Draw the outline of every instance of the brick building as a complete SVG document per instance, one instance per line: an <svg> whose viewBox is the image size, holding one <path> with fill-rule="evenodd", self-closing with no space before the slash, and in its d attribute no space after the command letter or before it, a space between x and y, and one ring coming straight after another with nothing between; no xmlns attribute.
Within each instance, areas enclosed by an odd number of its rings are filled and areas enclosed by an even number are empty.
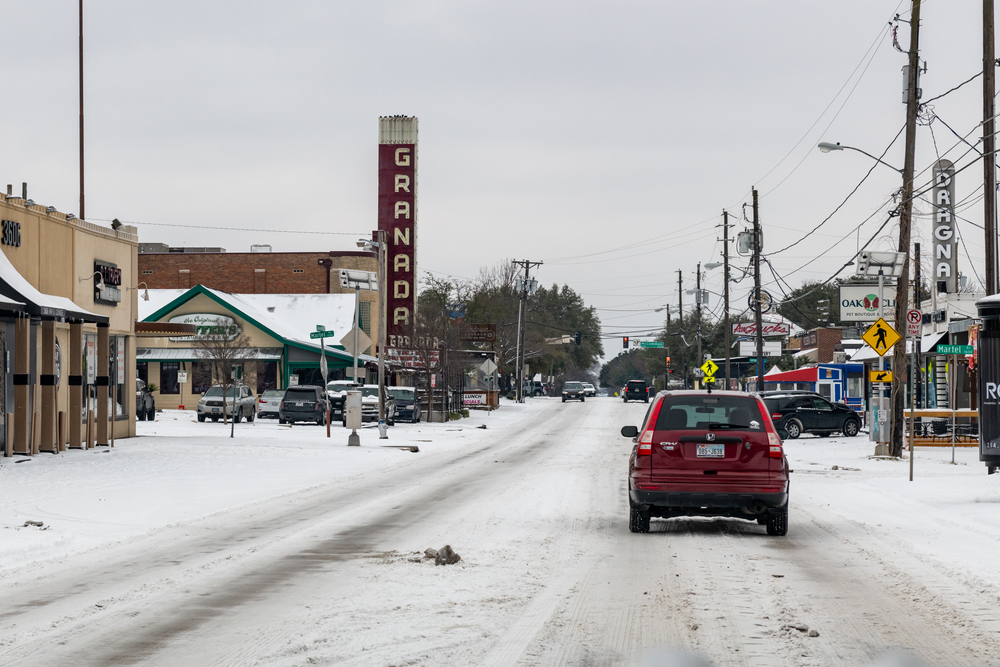
<svg viewBox="0 0 1000 667"><path fill-rule="evenodd" d="M353 289L341 288L339 274L340 269L377 273L377 257L375 253L362 251L294 252L269 252L269 246L252 246L253 252L230 253L221 248L177 248L158 243L142 243L139 249L138 259L139 281L150 289L189 289L197 285L235 294L338 294L353 293ZM378 307L377 292L363 289L360 293L360 313L363 330L370 336L377 330Z"/></svg>
<svg viewBox="0 0 1000 667"><path fill-rule="evenodd" d="M786 349L791 350L798 349L804 352L808 350L816 350L815 358L810 357L811 361L819 363L831 363L834 357L834 353L841 342L843 332L842 328L827 327L813 329L793 336Z"/></svg>

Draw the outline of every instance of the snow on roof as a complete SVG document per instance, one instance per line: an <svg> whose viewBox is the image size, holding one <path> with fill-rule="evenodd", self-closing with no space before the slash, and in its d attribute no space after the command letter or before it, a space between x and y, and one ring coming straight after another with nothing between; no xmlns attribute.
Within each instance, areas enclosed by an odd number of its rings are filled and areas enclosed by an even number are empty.
<svg viewBox="0 0 1000 667"><path fill-rule="evenodd" d="M354 316L355 294L234 294L208 288L203 288L225 303L240 311L281 337L311 347L320 348L319 343L309 338L309 334L316 330L316 325L322 325L336 333L333 339L326 342L330 345L339 345L339 340L351 330ZM149 289L149 301L139 300L140 319L146 319L190 291L181 289Z"/></svg>

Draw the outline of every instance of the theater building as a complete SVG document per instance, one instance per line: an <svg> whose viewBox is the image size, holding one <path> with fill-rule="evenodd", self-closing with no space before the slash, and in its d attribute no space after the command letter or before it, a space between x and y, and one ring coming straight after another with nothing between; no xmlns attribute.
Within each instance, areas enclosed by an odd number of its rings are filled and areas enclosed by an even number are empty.
<svg viewBox="0 0 1000 667"><path fill-rule="evenodd" d="M86 222L28 199L25 191L20 198L14 196L9 192L0 196L0 354L0 442L3 455L29 455L112 443L113 438L135 436L135 335L138 237L134 228L116 222L113 228Z"/></svg>

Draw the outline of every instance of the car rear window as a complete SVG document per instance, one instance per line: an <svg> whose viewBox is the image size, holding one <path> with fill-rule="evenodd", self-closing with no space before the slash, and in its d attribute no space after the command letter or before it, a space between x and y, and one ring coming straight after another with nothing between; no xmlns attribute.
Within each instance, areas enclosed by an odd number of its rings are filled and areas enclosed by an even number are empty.
<svg viewBox="0 0 1000 667"><path fill-rule="evenodd" d="M297 400L310 399L314 399L316 396L316 390L311 388L307 389L293 389L291 388L286 391L285 398L293 398Z"/></svg>
<svg viewBox="0 0 1000 667"><path fill-rule="evenodd" d="M655 430L695 430L720 429L763 430L763 422L756 399L744 396L723 396L707 395L669 396L664 398L658 414Z"/></svg>
<svg viewBox="0 0 1000 667"><path fill-rule="evenodd" d="M639 381L630 381L627 386L633 389L645 389L647 385L645 382Z"/></svg>

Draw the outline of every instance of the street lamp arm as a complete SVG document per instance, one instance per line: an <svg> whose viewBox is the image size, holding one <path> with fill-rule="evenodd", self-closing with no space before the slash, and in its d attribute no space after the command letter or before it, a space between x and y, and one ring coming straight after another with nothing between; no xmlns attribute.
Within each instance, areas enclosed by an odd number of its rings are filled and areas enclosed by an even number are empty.
<svg viewBox="0 0 1000 667"><path fill-rule="evenodd" d="M881 159L861 149L855 147L843 145L839 143L821 142L817 145L821 152L826 153L833 151L838 151L846 149L855 151L863 154L883 165L902 175L903 171L887 163Z"/></svg>

